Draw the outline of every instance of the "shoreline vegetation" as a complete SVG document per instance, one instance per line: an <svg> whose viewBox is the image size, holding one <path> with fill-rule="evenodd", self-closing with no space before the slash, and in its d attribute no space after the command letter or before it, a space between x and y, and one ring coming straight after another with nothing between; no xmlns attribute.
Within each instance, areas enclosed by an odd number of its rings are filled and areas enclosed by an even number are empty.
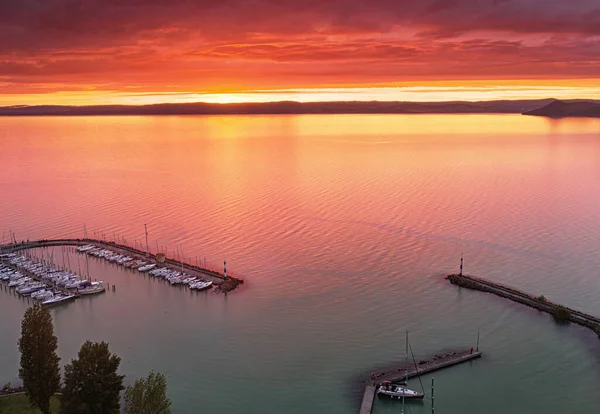
<svg viewBox="0 0 600 414"><path fill-rule="evenodd" d="M32 407L28 398L23 391L19 393L14 393L4 394L0 393L0 413L5 414L41 414L40 410ZM50 401L50 411L52 414L56 414L60 413L60 402L58 396L53 396Z"/></svg>
<svg viewBox="0 0 600 414"><path fill-rule="evenodd" d="M121 358L117 355L110 352L108 343L85 341L76 357L63 366L64 374L60 374L60 359L57 354L58 339L55 335L52 317L47 307L36 304L26 310L21 323L21 335L17 342L21 356L20 360L19 377L22 381L22 386L14 387L9 383L0 389L0 414L18 413L67 414L98 413L109 414L171 414L171 402L167 395L167 381L165 376L158 372L150 371L148 377L137 378L133 385L124 387L125 375L118 374ZM121 392L124 391L124 407L121 407Z"/></svg>
<svg viewBox="0 0 600 414"><path fill-rule="evenodd" d="M78 106L45 105L31 106L18 105L0 107L0 116L97 116L120 115L253 115L316 114L520 114L556 117L567 116L600 116L594 112L585 112L591 107L600 108L600 101L588 100L569 100L561 101L551 99L523 100L420 102L382 101L299 102L291 101L252 103L236 103L222 104L198 102L194 103L169 103L146 105L112 105ZM547 116L544 112L549 106L551 110ZM585 110L582 115L578 115L578 110ZM556 112L558 106L564 110Z"/></svg>

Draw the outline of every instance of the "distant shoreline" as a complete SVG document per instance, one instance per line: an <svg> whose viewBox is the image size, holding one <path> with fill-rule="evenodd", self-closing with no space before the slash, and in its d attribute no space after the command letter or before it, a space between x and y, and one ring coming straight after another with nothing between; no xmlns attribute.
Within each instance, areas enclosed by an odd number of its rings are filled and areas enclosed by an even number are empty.
<svg viewBox="0 0 600 414"><path fill-rule="evenodd" d="M552 99L542 99L540 100L508 100L469 102L465 101L439 102L384 102L380 101L324 102L309 102L305 103L291 101L260 103L242 103L226 104L196 103L179 103L129 106L125 105L69 106L52 105L34 106L8 106L0 107L0 116L74 116L143 115L277 115L330 114L483 114L518 114L538 109L556 101Z"/></svg>
<svg viewBox="0 0 600 414"><path fill-rule="evenodd" d="M483 114L518 114L545 115L543 109L555 106L600 106L600 101L580 100L559 101L554 99L539 99L537 100L507 100L470 102L464 101L434 102L406 102L396 101L392 102L374 101L306 102L284 101L280 102L216 104L208 103L177 103L146 105L132 105L65 106L55 105L25 106L8 106L0 107L0 116L130 116L161 115L295 115L318 114ZM570 114L569 116L586 116L584 115Z"/></svg>

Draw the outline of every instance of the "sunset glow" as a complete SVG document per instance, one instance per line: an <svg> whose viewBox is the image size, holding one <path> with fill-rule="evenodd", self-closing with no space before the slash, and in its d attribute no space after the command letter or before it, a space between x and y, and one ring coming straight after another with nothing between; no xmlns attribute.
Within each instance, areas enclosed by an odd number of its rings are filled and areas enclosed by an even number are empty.
<svg viewBox="0 0 600 414"><path fill-rule="evenodd" d="M557 0L426 0L418 2L399 0L334 0L326 1L154 0L24 0L0 5L0 105L49 104L136 104L203 101L216 103L281 101L383 100L428 101L552 98L600 98L600 11L596 0L561 1Z"/></svg>

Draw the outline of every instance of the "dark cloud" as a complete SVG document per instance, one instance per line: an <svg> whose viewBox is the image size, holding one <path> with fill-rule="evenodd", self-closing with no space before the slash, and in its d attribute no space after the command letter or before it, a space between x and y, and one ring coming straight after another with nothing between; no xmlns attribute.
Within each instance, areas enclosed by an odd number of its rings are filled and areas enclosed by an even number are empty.
<svg viewBox="0 0 600 414"><path fill-rule="evenodd" d="M382 33L397 28L421 28L420 32L437 38L478 30L518 33L565 33L587 35L600 35L600 3L596 0L375 0L317 0L294 1L271 0L3 0L0 4L0 50L26 50L35 51L69 47L133 44L142 40L160 38L170 30L177 29L179 35L198 41L240 40L257 33L268 33L276 35L322 33Z"/></svg>
<svg viewBox="0 0 600 414"><path fill-rule="evenodd" d="M401 80L403 76L436 75L441 77L474 76L597 76L600 51L600 1L593 0L264 0L0 0L0 82L13 85L40 81L95 83L100 85L142 82L154 85L168 77L187 81L201 74L209 81L228 83L242 71L244 77L255 79L281 76L289 79L344 76L347 82ZM333 68L328 62L344 62L344 68ZM156 76L157 71L166 74L163 78Z"/></svg>

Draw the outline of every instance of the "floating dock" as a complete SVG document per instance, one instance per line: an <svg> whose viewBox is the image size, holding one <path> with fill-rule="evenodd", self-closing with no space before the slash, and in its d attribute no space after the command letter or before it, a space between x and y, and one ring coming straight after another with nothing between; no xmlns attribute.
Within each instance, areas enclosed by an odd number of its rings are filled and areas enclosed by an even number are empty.
<svg viewBox="0 0 600 414"><path fill-rule="evenodd" d="M442 355L436 355L431 359L424 361L420 361L416 364L406 365L394 370L380 373L374 373L368 378L360 408L359 414L369 414L371 413L377 388L381 382L387 380L392 382L408 378L408 379L419 376L475 359L479 358L483 355L479 350L470 350L446 353Z"/></svg>
<svg viewBox="0 0 600 414"><path fill-rule="evenodd" d="M19 251L38 248L68 246L79 246L92 245L114 251L114 252L128 255L133 258L143 260L176 270L182 269L191 276L198 276L212 281L219 291L226 293L235 289L240 285L244 283L243 279L232 277L229 273L226 275L217 271L200 266L187 263L174 259L166 258L161 262L158 261L156 255L130 246L109 241L86 238L82 239L60 239L29 241L0 245L0 254L9 253L15 253Z"/></svg>
<svg viewBox="0 0 600 414"><path fill-rule="evenodd" d="M486 292L511 300L550 314L561 321L568 322L572 322L589 328L593 330L600 336L600 318L587 314L565 306L552 302L541 296L536 297L527 293L505 285L493 282L477 277L458 274L445 276L451 283L464 288Z"/></svg>

